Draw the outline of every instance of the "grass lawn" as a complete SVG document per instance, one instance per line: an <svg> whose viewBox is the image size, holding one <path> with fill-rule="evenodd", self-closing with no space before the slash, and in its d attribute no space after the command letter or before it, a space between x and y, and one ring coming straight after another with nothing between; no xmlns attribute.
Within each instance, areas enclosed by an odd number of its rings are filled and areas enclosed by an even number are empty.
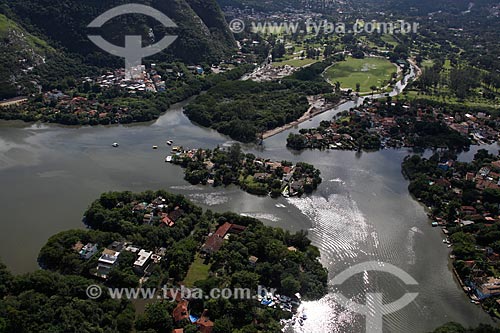
<svg viewBox="0 0 500 333"><path fill-rule="evenodd" d="M5 16L1 14L0 15L0 35L3 36L5 36L3 35L9 31L7 30L15 25L15 24Z"/></svg>
<svg viewBox="0 0 500 333"><path fill-rule="evenodd" d="M382 40L388 44L392 45L394 47L398 45L398 42L396 41L392 35L387 34L383 34L381 37Z"/></svg>
<svg viewBox="0 0 500 333"><path fill-rule="evenodd" d="M392 80L392 74L397 72L396 66L386 59L380 58L368 58L362 59L348 58L346 61L337 63L328 69L325 73L325 78L332 84L338 81L340 82L342 88L350 88L355 90L356 86L356 83L360 83L361 87L360 92L366 92L371 91L370 87L373 86L381 87L386 85Z"/></svg>
<svg viewBox="0 0 500 333"><path fill-rule="evenodd" d="M196 255L194 262L192 263L184 280L183 283L186 287L193 287L196 281L205 280L209 275L210 265L206 265L202 262L205 260L198 256L200 255Z"/></svg>
<svg viewBox="0 0 500 333"><path fill-rule="evenodd" d="M274 62L273 61L272 66L276 67L283 66L287 65L295 67L300 67L311 64L319 61L317 60L311 59L305 58L307 59L293 59L276 62Z"/></svg>

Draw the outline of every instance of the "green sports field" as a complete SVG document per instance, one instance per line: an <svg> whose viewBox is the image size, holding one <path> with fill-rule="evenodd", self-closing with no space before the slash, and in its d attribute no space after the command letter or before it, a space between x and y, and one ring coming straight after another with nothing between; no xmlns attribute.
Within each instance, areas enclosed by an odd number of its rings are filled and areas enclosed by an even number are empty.
<svg viewBox="0 0 500 333"><path fill-rule="evenodd" d="M325 73L325 78L332 84L338 81L341 83L341 88L350 88L355 90L357 83L360 83L360 92L369 92L371 86L383 87L391 81L392 76L397 70L395 65L388 60L380 58L368 58L362 59L348 58L346 61L337 63L328 69Z"/></svg>

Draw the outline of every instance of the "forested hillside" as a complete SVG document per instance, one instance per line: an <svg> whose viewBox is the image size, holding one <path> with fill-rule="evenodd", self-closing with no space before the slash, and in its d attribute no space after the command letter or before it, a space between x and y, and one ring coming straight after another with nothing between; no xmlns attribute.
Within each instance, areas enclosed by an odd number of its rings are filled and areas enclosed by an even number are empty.
<svg viewBox="0 0 500 333"><path fill-rule="evenodd" d="M95 68L115 68L123 66L123 59L111 55L101 50L88 39L89 34L101 35L113 44L124 45L124 35L142 35L144 45L151 44L167 35L177 35L178 39L169 48L149 59L160 62L179 60L189 64L212 64L230 56L235 47L235 42L216 0L145 0L136 2L152 6L169 16L179 27L168 30L154 19L143 15L126 14L112 19L99 29L91 29L87 27L90 22L109 9L130 2L122 0L105 1L91 0L87 1L65 0L55 2L46 0L22 0L16 1L0 0L0 46L3 56L0 65L1 80L0 99L23 93L27 89L20 89L21 77L26 77L28 81L49 79L52 83L59 78L69 76L78 77L83 74L95 72ZM38 55L37 59L42 59L32 66L33 73L22 72L27 53ZM58 50L50 54L43 52L46 48ZM19 74L15 78L12 72Z"/></svg>

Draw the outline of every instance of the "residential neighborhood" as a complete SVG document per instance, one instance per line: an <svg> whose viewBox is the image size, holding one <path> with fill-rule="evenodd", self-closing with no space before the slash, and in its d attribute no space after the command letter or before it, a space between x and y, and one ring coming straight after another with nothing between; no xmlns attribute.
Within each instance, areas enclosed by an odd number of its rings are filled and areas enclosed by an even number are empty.
<svg viewBox="0 0 500 333"><path fill-rule="evenodd" d="M451 249L450 257L453 261L454 272L464 290L475 304L479 304L494 315L500 318L500 275L497 270L500 266L500 243L498 239L500 228L500 156L491 154L484 150L480 150L475 154L473 162L458 162L452 153L446 152L434 155L427 160L417 155L409 156L403 163L403 172L411 181L409 188L411 193L429 209L428 214L433 226L442 230L444 244Z"/></svg>
<svg viewBox="0 0 500 333"><path fill-rule="evenodd" d="M323 121L318 128L300 130L300 134L290 134L288 141L288 146L297 149L313 148L324 149L353 150L377 150L387 148L402 148L402 147L463 149L474 143L480 144L496 142L499 138L497 127L499 121L491 115L480 112L474 115L460 112L451 113L447 110L433 107L424 107L406 102L388 102L368 102L362 106L337 114L332 121Z"/></svg>
<svg viewBox="0 0 500 333"><path fill-rule="evenodd" d="M285 161L280 162L259 158L249 154L243 154L238 146L234 146L228 149L218 148L214 150L195 149L185 150L181 147L174 147L172 151L173 156L167 156L166 160L185 168L185 179L194 184L207 184L215 186L234 184L238 185L244 190L252 194L261 195L270 195L274 197L282 196L287 197L300 195L313 192L321 182L320 173L314 166L304 163L295 164Z"/></svg>

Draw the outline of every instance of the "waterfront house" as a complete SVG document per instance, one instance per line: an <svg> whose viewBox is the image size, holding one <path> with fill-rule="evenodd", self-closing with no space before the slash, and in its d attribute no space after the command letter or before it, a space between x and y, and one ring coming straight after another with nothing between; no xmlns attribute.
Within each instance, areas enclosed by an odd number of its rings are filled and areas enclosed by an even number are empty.
<svg viewBox="0 0 500 333"><path fill-rule="evenodd" d="M85 260L89 260L92 256L96 254L98 250L98 246L97 244L87 243L79 252L80 256Z"/></svg>
<svg viewBox="0 0 500 333"><path fill-rule="evenodd" d="M295 193L301 191L303 189L304 183L302 180L300 180L292 182L291 187L292 191Z"/></svg>
<svg viewBox="0 0 500 333"><path fill-rule="evenodd" d="M78 242L74 244L72 248L74 251L79 253L83 247L85 245L80 241L78 241Z"/></svg>
<svg viewBox="0 0 500 333"><path fill-rule="evenodd" d="M500 279L493 277L482 277L484 278L479 278L473 281L472 283L475 293L480 300L483 300L490 297L500 295Z"/></svg>
<svg viewBox="0 0 500 333"><path fill-rule="evenodd" d="M140 212L145 211L147 205L148 204L144 202L142 203L138 203L133 207L133 211L134 213L136 212Z"/></svg>
<svg viewBox="0 0 500 333"><path fill-rule="evenodd" d="M224 238L230 227L230 223L225 222L227 223L219 227L215 233L208 237L208 238L205 243L201 248L201 252L206 255L210 255L213 253L218 251L222 246L224 239Z"/></svg>

